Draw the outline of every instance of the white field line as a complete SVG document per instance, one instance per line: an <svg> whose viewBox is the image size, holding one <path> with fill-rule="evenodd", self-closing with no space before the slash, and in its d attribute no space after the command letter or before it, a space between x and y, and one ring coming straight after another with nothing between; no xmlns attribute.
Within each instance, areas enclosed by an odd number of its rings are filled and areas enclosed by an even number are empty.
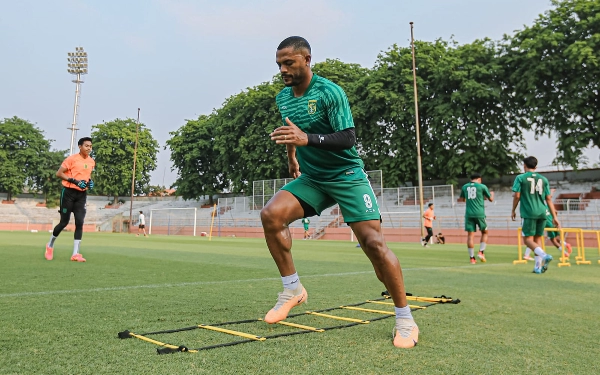
<svg viewBox="0 0 600 375"><path fill-rule="evenodd" d="M32 292L10 293L0 294L0 298L40 296L63 294L92 293L141 289L148 289L206 285L212 285L256 282L269 281L280 281L279 277L275 278L266 278L252 279L234 280L206 281L175 283L151 284L100 288L80 289ZM374 274L374 270L366 271L310 275L303 275L301 279L311 278L332 277L347 276L365 274ZM402 272L413 271L436 270L447 270L468 268L477 269L472 265L463 265L465 266L443 267L404 268L403 267ZM512 265L513 264L497 264L481 265L476 268L484 267L488 267Z"/></svg>

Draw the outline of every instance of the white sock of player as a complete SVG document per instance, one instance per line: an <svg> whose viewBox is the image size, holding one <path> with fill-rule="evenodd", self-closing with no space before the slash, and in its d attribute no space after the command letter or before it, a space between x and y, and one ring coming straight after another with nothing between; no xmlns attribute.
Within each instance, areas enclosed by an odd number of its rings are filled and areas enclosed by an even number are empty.
<svg viewBox="0 0 600 375"><path fill-rule="evenodd" d="M535 268L541 268L542 261L542 257L536 255L534 258L535 258Z"/></svg>
<svg viewBox="0 0 600 375"><path fill-rule="evenodd" d="M470 258L473 258L474 256L474 248L468 248Z"/></svg>
<svg viewBox="0 0 600 375"><path fill-rule="evenodd" d="M564 250L563 249L562 246L559 246L558 249L560 251Z"/></svg>
<svg viewBox="0 0 600 375"><path fill-rule="evenodd" d="M524 256L527 257L529 257L531 253L532 250L531 249L527 247L525 251L525 252Z"/></svg>
<svg viewBox="0 0 600 375"><path fill-rule="evenodd" d="M397 320L398 319L413 319L413 318L410 307L408 305L406 306L401 308L397 307L395 307L395 312Z"/></svg>
<svg viewBox="0 0 600 375"><path fill-rule="evenodd" d="M74 240L74 247L72 256L74 256L78 254L79 252L80 244L81 240Z"/></svg>
<svg viewBox="0 0 600 375"><path fill-rule="evenodd" d="M49 247L52 248L53 248L54 244L55 241L57 237L53 236L52 234L49 242Z"/></svg>
<svg viewBox="0 0 600 375"><path fill-rule="evenodd" d="M281 277L283 285L285 289L295 290L296 289L301 285L299 281L299 277L297 273L287 276L285 276Z"/></svg>
<svg viewBox="0 0 600 375"><path fill-rule="evenodd" d="M482 252L486 249L486 244L487 243L484 242L480 243L480 247L479 251Z"/></svg>
<svg viewBox="0 0 600 375"><path fill-rule="evenodd" d="M547 255L542 249L541 247L536 247L533 251L536 256L539 256L543 258Z"/></svg>

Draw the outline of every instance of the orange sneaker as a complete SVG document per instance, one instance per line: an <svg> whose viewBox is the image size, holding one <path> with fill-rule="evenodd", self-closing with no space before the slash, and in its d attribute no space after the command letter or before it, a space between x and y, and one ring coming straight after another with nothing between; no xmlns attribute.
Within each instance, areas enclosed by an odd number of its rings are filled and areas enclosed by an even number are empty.
<svg viewBox="0 0 600 375"><path fill-rule="evenodd" d="M413 319L401 318L403 319L396 319L396 324L394 328L393 337L393 343L395 347L402 348L411 348L417 345L418 341L419 330L416 324Z"/></svg>
<svg viewBox="0 0 600 375"><path fill-rule="evenodd" d="M86 259L79 253L71 257L71 261L82 262L86 262Z"/></svg>
<svg viewBox="0 0 600 375"><path fill-rule="evenodd" d="M297 306L303 303L307 302L307 292L303 286L298 286L302 288L301 292L298 294L294 294L294 291L288 289L284 289L284 291L278 294L278 299L276 305L265 315L264 321L270 324L273 324L285 319L292 308Z"/></svg>
<svg viewBox="0 0 600 375"><path fill-rule="evenodd" d="M46 248L45 255L46 260L52 260L53 258L53 248L48 246L50 245L48 244L46 244Z"/></svg>
<svg viewBox="0 0 600 375"><path fill-rule="evenodd" d="M530 256L523 256L524 261L525 260L532 261L536 260L532 257Z"/></svg>
<svg viewBox="0 0 600 375"><path fill-rule="evenodd" d="M572 252L572 248L570 244L568 243L566 243L565 246L567 251L569 255L568 255L569 257Z"/></svg>
<svg viewBox="0 0 600 375"><path fill-rule="evenodd" d="M471 264L475 264L477 263L475 258L473 257L470 258L470 262Z"/></svg>
<svg viewBox="0 0 600 375"><path fill-rule="evenodd" d="M477 256L480 260L480 261L485 263L486 261L486 259L484 253L480 251Z"/></svg>

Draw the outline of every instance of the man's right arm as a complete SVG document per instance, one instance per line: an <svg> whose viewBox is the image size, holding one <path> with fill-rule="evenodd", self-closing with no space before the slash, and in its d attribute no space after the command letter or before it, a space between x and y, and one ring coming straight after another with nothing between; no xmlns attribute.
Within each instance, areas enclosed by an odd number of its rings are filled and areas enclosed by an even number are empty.
<svg viewBox="0 0 600 375"><path fill-rule="evenodd" d="M296 153L296 146L295 146L291 144L286 144L287 155L288 159L288 166L290 175L293 179L298 178L301 174L298 161L297 162Z"/></svg>

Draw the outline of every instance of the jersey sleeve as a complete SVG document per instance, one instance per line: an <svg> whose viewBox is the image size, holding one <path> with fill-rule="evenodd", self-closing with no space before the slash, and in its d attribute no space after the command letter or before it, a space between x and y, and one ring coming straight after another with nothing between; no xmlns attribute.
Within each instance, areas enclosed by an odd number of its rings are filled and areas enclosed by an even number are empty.
<svg viewBox="0 0 600 375"><path fill-rule="evenodd" d="M348 99L344 91L338 86L336 86L324 92L324 101L328 118L331 126L335 132L341 131L350 128L354 128L353 118L352 116Z"/></svg>
<svg viewBox="0 0 600 375"><path fill-rule="evenodd" d="M521 192L521 176L517 176L517 177L514 182L512 189L513 192Z"/></svg>
<svg viewBox="0 0 600 375"><path fill-rule="evenodd" d="M65 158L61 165L61 167L66 168L67 171L70 171L72 168L73 161L72 158L68 157L66 158Z"/></svg>
<svg viewBox="0 0 600 375"><path fill-rule="evenodd" d="M489 198L487 199L491 198L491 195L487 186L484 185L482 191L484 198Z"/></svg>
<svg viewBox="0 0 600 375"><path fill-rule="evenodd" d="M543 197L545 201L546 197L547 197L551 195L549 184L548 180L544 177L543 181L544 185Z"/></svg>

